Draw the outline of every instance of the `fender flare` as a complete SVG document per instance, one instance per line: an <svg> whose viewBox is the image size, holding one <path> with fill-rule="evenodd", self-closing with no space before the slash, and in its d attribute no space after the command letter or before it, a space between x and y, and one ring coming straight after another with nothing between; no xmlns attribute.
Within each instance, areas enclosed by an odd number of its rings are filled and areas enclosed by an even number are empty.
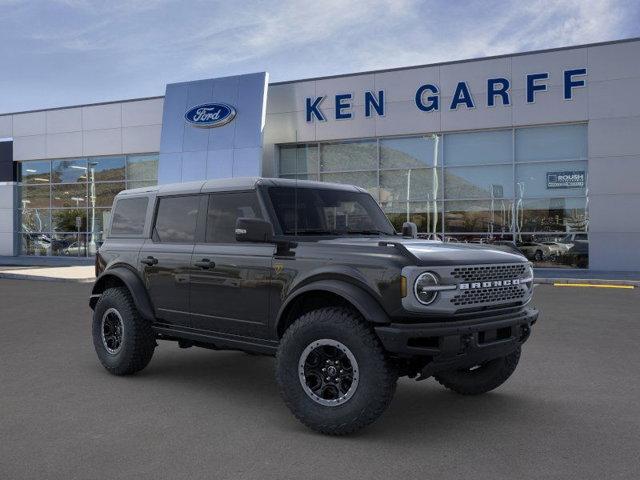
<svg viewBox="0 0 640 480"><path fill-rule="evenodd" d="M342 280L318 280L305 285L297 290L289 296L278 312L276 324L276 331L279 331L285 313L294 301L304 294L315 291L322 292L328 292L339 296L343 298L354 306L366 321L378 324L388 324L390 321L388 316L378 301L370 294L360 287Z"/></svg>
<svg viewBox="0 0 640 480"><path fill-rule="evenodd" d="M151 321L155 320L154 310L143 282L137 274L125 267L113 267L103 272L98 278L93 286L90 301L90 306L93 310L100 296L104 292L104 287L109 278L116 278L122 282L127 288L131 294L135 305L142 317Z"/></svg>

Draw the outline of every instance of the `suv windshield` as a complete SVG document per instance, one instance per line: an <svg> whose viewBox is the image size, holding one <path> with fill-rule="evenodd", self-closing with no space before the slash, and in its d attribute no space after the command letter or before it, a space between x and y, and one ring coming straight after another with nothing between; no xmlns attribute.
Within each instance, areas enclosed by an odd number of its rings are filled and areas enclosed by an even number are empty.
<svg viewBox="0 0 640 480"><path fill-rule="evenodd" d="M316 188L271 187L268 192L282 231L286 235L338 235L351 234L374 235L391 235L395 234L393 227L373 198L369 194L344 190Z"/></svg>

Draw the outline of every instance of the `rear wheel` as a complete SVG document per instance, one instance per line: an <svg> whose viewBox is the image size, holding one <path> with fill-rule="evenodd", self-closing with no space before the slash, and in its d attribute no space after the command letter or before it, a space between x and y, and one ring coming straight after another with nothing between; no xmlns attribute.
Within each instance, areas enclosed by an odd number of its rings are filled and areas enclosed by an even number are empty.
<svg viewBox="0 0 640 480"><path fill-rule="evenodd" d="M288 329L283 337L277 354L276 371L278 385L285 402L292 412L302 423L315 430L325 434L340 435L352 433L375 421L387 408L394 394L398 375L390 364L375 333L352 311L340 308L323 308L303 315Z"/></svg>
<svg viewBox="0 0 640 480"><path fill-rule="evenodd" d="M501 385L512 375L516 368L520 358L521 350L519 346L515 351L510 354L473 367L442 372L434 376L439 383L449 389L463 395L476 395L485 393L495 389Z"/></svg>
<svg viewBox="0 0 640 480"><path fill-rule="evenodd" d="M128 290L122 287L108 289L102 294L95 307L92 330L94 347L101 363L109 372L115 375L126 375L135 373L145 368L151 359L156 345L155 338L150 323L141 317Z"/></svg>

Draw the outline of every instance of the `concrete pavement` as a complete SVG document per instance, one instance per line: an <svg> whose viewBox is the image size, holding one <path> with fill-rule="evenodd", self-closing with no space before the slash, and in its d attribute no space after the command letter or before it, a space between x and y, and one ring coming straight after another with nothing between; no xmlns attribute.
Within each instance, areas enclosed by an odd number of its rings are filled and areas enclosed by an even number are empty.
<svg viewBox="0 0 640 480"><path fill-rule="evenodd" d="M523 351L521 362L513 377L498 390L480 397L461 397L442 388L431 379L423 382L402 379L390 408L377 423L357 435L345 438L323 437L299 424L280 400L274 380L273 359L234 352L218 352L195 348L181 350L173 343L161 342L148 368L133 377L112 377L99 365L91 341L91 312L87 304L90 286L0 279L0 453L1 477L9 479L248 479L331 478L368 479L544 479L635 479L640 468L640 403L640 378L636 369L640 362L639 290L562 289L539 285L534 302L541 310L541 317Z"/></svg>

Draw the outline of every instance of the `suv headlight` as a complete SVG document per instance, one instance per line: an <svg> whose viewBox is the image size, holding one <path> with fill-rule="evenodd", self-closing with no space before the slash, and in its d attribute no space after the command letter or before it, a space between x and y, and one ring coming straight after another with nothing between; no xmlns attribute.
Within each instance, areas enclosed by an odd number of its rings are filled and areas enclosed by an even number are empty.
<svg viewBox="0 0 640 480"><path fill-rule="evenodd" d="M434 302L437 297L439 289L438 286L438 277L434 274L430 272L425 272L418 276L414 284L414 292L415 296L420 303L424 305L428 305Z"/></svg>

